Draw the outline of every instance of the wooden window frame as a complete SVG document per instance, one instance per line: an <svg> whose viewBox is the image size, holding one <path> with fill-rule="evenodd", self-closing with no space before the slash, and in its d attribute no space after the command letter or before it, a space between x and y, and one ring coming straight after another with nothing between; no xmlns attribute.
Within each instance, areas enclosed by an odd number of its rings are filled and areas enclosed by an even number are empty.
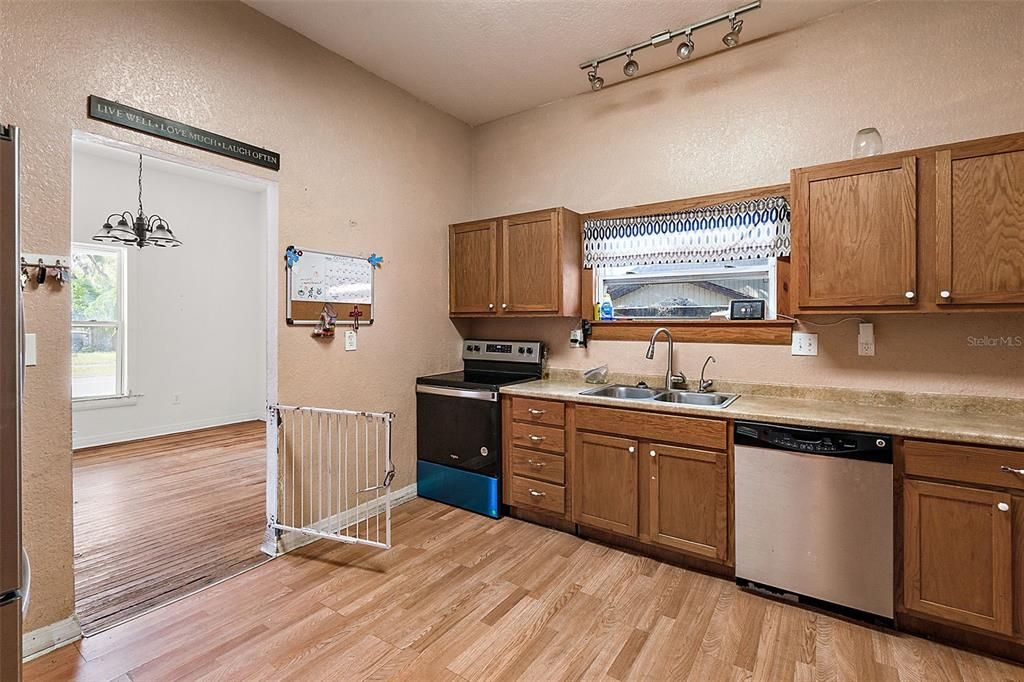
<svg viewBox="0 0 1024 682"><path fill-rule="evenodd" d="M593 321L591 340L646 341L657 327L668 327L676 341L768 345L790 345L795 321L786 319L745 321L711 320L685 320L668 318L660 319ZM586 214L581 217L581 229L587 220L647 216L697 209L719 204L781 195L790 201L790 184L781 184L677 200L614 209ZM778 258L776 275L777 283L776 311L780 317L790 315L790 258ZM595 277L592 269L581 266L581 311L585 317L593 317Z"/></svg>

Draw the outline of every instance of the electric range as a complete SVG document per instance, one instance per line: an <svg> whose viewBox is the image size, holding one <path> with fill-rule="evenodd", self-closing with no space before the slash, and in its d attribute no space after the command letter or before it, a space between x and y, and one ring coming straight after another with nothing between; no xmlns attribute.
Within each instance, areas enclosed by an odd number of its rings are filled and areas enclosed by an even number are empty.
<svg viewBox="0 0 1024 682"><path fill-rule="evenodd" d="M418 495L497 518L501 517L501 412L499 398L499 387L541 378L543 345L534 341L466 340L462 343L464 370L417 378L416 382L417 402L417 487Z"/></svg>

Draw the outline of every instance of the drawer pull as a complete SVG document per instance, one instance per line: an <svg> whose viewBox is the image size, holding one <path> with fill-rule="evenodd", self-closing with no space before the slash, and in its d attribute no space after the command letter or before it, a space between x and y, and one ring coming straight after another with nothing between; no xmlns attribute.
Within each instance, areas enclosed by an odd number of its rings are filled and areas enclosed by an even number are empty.
<svg viewBox="0 0 1024 682"><path fill-rule="evenodd" d="M533 408L528 408L528 412L529 414L537 416L542 415L546 413L546 410Z"/></svg>
<svg viewBox="0 0 1024 682"><path fill-rule="evenodd" d="M1010 506L1008 503L1004 502L1000 502L997 504L997 508L1002 512L1007 512L1010 510Z"/></svg>
<svg viewBox="0 0 1024 682"><path fill-rule="evenodd" d="M528 436L531 441L536 442L541 442L547 439L546 438L545 436L539 436L531 434Z"/></svg>
<svg viewBox="0 0 1024 682"><path fill-rule="evenodd" d="M1000 467L1001 471L1018 475L1024 476L1024 468L1020 469L1017 469L1004 465Z"/></svg>
<svg viewBox="0 0 1024 682"><path fill-rule="evenodd" d="M531 496L538 497L545 497L547 493L540 491L538 491L533 489L529 489L529 493Z"/></svg>
<svg viewBox="0 0 1024 682"><path fill-rule="evenodd" d="M528 463L533 466L539 469L546 467L546 463L544 462L535 461L531 459L528 459Z"/></svg>

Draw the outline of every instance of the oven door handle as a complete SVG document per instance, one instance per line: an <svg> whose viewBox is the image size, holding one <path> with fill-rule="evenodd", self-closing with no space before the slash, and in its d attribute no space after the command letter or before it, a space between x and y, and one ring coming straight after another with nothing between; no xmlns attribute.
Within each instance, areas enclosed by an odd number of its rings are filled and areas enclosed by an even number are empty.
<svg viewBox="0 0 1024 682"><path fill-rule="evenodd" d="M416 392L420 393L436 395L448 397L462 398L494 402L498 402L498 394L494 391L463 389L441 387L428 385L417 385Z"/></svg>

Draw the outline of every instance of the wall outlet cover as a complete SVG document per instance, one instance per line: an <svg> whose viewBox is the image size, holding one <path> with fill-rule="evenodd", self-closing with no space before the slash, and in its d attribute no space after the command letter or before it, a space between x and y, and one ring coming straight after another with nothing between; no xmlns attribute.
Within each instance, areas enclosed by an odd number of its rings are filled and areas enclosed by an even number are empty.
<svg viewBox="0 0 1024 682"><path fill-rule="evenodd" d="M345 351L353 351L357 350L357 333L353 330L345 330Z"/></svg>
<svg viewBox="0 0 1024 682"><path fill-rule="evenodd" d="M28 333L24 335L24 358L25 366L37 366L37 338L35 333Z"/></svg>
<svg viewBox="0 0 1024 682"><path fill-rule="evenodd" d="M791 354L794 356L818 356L818 339L817 334L813 333L799 332L793 332L792 337Z"/></svg>
<svg viewBox="0 0 1024 682"><path fill-rule="evenodd" d="M875 341L872 323L863 323L859 325L858 336L858 354L861 356L875 356Z"/></svg>

